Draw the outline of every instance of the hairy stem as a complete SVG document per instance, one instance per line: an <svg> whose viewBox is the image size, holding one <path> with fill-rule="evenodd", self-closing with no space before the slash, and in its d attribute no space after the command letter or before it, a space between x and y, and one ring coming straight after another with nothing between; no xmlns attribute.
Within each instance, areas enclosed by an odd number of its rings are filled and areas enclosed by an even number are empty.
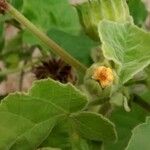
<svg viewBox="0 0 150 150"><path fill-rule="evenodd" d="M65 62L69 64L75 68L79 71L83 73L85 73L86 69L86 67L77 60L74 58L61 47L55 42L51 39L44 33L41 31L32 23L26 18L17 10L11 5L12 4L7 3L7 9L6 11L13 16L13 18L17 20L17 21L23 25L33 34L45 44L48 48L52 49L54 53L60 56Z"/></svg>

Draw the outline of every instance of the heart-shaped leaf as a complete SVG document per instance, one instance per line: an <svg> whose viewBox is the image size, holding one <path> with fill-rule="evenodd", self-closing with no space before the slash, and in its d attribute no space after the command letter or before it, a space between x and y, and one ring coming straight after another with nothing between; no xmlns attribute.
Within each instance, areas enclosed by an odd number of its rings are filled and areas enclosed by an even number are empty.
<svg viewBox="0 0 150 150"><path fill-rule="evenodd" d="M150 33L148 33L141 29L136 26L129 23L117 23L109 21L102 21L99 25L99 35L101 39L102 43L102 47L104 56L109 60L113 61L117 64L119 77L120 77L121 83L124 83L131 79L134 75L142 70L147 66L150 64Z"/></svg>
<svg viewBox="0 0 150 150"><path fill-rule="evenodd" d="M86 96L76 89L70 84L64 85L49 79L37 82L36 82L32 88L29 92L29 94L12 94L7 97L1 102L0 107L0 149L19 150L20 148L23 150L32 150L37 148L49 135L51 131L56 123L57 119L61 116L65 116L67 117L70 113L78 111L82 109L87 104Z"/></svg>

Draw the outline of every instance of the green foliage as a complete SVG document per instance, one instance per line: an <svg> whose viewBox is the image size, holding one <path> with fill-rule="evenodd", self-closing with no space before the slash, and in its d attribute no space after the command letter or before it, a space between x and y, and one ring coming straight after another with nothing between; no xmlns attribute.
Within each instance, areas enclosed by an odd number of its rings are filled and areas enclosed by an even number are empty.
<svg viewBox="0 0 150 150"><path fill-rule="evenodd" d="M68 0L7 0L33 23L61 46L67 52L62 51L61 55L70 54L81 63L90 66L84 75L84 82L81 78L74 87L71 83L65 84L49 79L36 81L27 93L16 92L5 97L0 95L0 150L96 150L134 150L149 150L150 146L149 142L150 136L150 116L149 118L150 104L149 100L150 94L150 33L139 28L144 26L144 22L147 15L144 4L141 0L129 0L127 5L126 0L92 0L76 5L77 10L69 4ZM30 67L30 62L34 62L32 55L35 48L39 47L43 55L45 51L42 44L31 34L34 25L29 26L26 24L27 29L23 28L26 20L15 22L16 15L22 16L18 13L15 14L10 11L9 14L5 13L0 15L0 59L4 64L6 68L0 71L0 82L7 78L7 75L15 70L19 70L18 66L22 63L27 63L27 67L32 68L32 63ZM100 66L108 67L112 72L114 79L111 85L104 87L95 79L93 79L93 72ZM11 39L6 34L7 25L16 27L18 32ZM47 54L52 47L58 51L58 46L50 39L48 44L50 48L46 53ZM54 63L54 67L45 65L45 69L59 70ZM68 68L64 69L67 72L61 72L63 78L65 75L70 73ZM85 36L79 23L81 23L84 31L90 36ZM91 50L93 50L92 56L95 63L92 65ZM26 66L22 67L20 72L25 72ZM77 76L82 76L76 69ZM51 60L55 56L51 53ZM67 61L68 57L64 57L64 61ZM38 59L37 65L42 61ZM144 124L144 123L146 116L148 118ZM30 28L31 33L27 30ZM103 77L105 81L105 73Z"/></svg>
<svg viewBox="0 0 150 150"><path fill-rule="evenodd" d="M81 24L83 25L85 31L91 38L95 40L99 40L98 31L98 24L101 20L105 19L118 22L132 22L132 18L129 13L129 9L128 8L125 0L105 0L107 1L103 0L101 1L99 0L91 0L93 1L88 1L81 3L80 1L76 6L79 16Z"/></svg>
<svg viewBox="0 0 150 150"><path fill-rule="evenodd" d="M97 43L94 43L91 39L84 35L75 36L58 30L53 29L49 31L48 34L53 40L57 41L57 43L65 49L73 56L84 64L88 65L89 66L92 62L91 57L90 59L90 55L91 49L95 46L96 46Z"/></svg>
<svg viewBox="0 0 150 150"><path fill-rule="evenodd" d="M44 31L46 32L51 29L54 28L54 29L58 29L65 32L70 33L73 35L77 35L80 31L80 25L78 19L77 14L74 8L70 5L69 4L67 0L47 0L43 2L42 0L25 0L23 4L23 6L22 11L25 16L36 25ZM25 31L24 36L24 41L30 43L38 43L32 35Z"/></svg>
<svg viewBox="0 0 150 150"><path fill-rule="evenodd" d="M36 148L50 135L53 128L59 120L59 118L65 121L59 125L69 124L68 129L71 128L70 125L73 124L78 132L75 134L81 133L81 137L84 137L88 139L99 141L104 140L102 141L116 140L114 125L106 119L101 116L95 114L87 113L83 113L71 114L80 111L85 107L87 103L86 96L83 94L70 84L64 85L49 79L37 82L36 82L28 94L20 94L18 93L10 95L3 100L0 106L0 118L2 121L0 124L0 149L4 149L8 148L14 150L12 149L18 150L21 146L23 150L28 150ZM90 132L91 135L86 133ZM93 122L90 122L92 118Z"/></svg>
<svg viewBox="0 0 150 150"><path fill-rule="evenodd" d="M130 0L128 1L128 5L129 7L130 13L133 17L134 21L135 24L139 26L143 26L144 21L145 21L148 14L148 13L144 4L142 1L143 0Z"/></svg>
<svg viewBox="0 0 150 150"><path fill-rule="evenodd" d="M150 138L150 117L147 117L146 122L137 126L138 127L134 128L132 136L126 149L127 150L139 150L143 149L145 150L149 150L150 146L149 140Z"/></svg>
<svg viewBox="0 0 150 150"><path fill-rule="evenodd" d="M39 26L46 31L51 28L56 28L66 32L73 33L77 34L80 28L78 21L77 15L73 7L69 5L68 1L66 0L54 0L56 1L50 0L44 1L44 2L40 0L34 1L36 0L25 0L23 4L22 12L26 17L38 26Z"/></svg>
<svg viewBox="0 0 150 150"><path fill-rule="evenodd" d="M0 149L5 149L7 148L16 150L21 148L24 149L33 149L39 146L40 143L49 135L51 130L54 126L57 117L69 114L69 113L78 111L84 107L86 103L86 97L81 94L70 85L64 86L57 83L51 80L47 80L45 81L37 82L30 91L28 95L20 94L14 94L7 97L2 102L0 106L0 117L2 122L0 124L1 128L0 141ZM63 88L64 92L61 92Z"/></svg>
<svg viewBox="0 0 150 150"><path fill-rule="evenodd" d="M121 83L125 83L130 80L133 76L142 70L150 64L150 53L149 48L150 44L149 42L150 38L150 34L145 32L146 31L142 30L134 25L127 23L123 24L107 21L102 21L99 26L99 33L102 43L102 48L104 56L109 60L111 60L117 65L118 75L119 73Z"/></svg>
<svg viewBox="0 0 150 150"><path fill-rule="evenodd" d="M16 8L20 10L21 10L24 2L24 0L9 0L10 3Z"/></svg>
<svg viewBox="0 0 150 150"><path fill-rule="evenodd" d="M45 148L41 148L37 150L61 150L57 148L53 148L47 147Z"/></svg>
<svg viewBox="0 0 150 150"><path fill-rule="evenodd" d="M102 141L112 141L112 142L116 140L116 136L114 128L115 128L114 125L101 115L96 114L88 112L82 112L72 117L77 130L81 135L82 136L89 139L89 140Z"/></svg>
<svg viewBox="0 0 150 150"><path fill-rule="evenodd" d="M117 132L118 134L118 141L114 144L108 144L108 143L104 146L106 150L124 150L131 136L132 132L132 130L136 125L141 123L144 122L146 116L150 114L144 110L140 107L135 104L131 106L133 107L132 108L130 112L125 112L123 108L118 108L114 110L109 118L111 121L115 123Z"/></svg>

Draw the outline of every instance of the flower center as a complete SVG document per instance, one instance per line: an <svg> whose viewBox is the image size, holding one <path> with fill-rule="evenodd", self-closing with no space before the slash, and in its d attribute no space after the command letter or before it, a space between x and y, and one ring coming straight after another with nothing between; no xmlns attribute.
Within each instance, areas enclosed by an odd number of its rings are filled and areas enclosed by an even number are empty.
<svg viewBox="0 0 150 150"><path fill-rule="evenodd" d="M104 88L111 85L114 79L113 72L111 68L103 66L101 66L95 69L92 77L93 79L98 81L101 85L103 88Z"/></svg>

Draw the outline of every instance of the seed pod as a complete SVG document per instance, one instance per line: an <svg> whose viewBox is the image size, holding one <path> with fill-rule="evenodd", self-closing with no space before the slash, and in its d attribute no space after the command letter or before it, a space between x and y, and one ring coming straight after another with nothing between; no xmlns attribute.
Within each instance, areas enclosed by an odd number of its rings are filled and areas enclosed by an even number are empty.
<svg viewBox="0 0 150 150"><path fill-rule="evenodd" d="M111 67L109 64L109 63L104 62L102 63L97 63L91 66L87 71L86 75L84 79L84 81L86 88L93 98L100 99L100 100L102 103L109 98L114 91L114 89L116 89L118 79L117 81L117 77L118 78L115 72Z"/></svg>
<svg viewBox="0 0 150 150"><path fill-rule="evenodd" d="M77 80L77 78L76 74L71 66L65 63L62 59L58 58L50 58L52 59L48 59L44 61L42 61L42 64L38 66L36 66L33 70L33 71L35 74L37 79L44 79L50 77L55 80L57 80L63 83L65 83L69 82L73 84L76 84Z"/></svg>
<svg viewBox="0 0 150 150"><path fill-rule="evenodd" d="M5 12L7 9L7 5L6 0L0 0L0 12L1 14L5 14Z"/></svg>

